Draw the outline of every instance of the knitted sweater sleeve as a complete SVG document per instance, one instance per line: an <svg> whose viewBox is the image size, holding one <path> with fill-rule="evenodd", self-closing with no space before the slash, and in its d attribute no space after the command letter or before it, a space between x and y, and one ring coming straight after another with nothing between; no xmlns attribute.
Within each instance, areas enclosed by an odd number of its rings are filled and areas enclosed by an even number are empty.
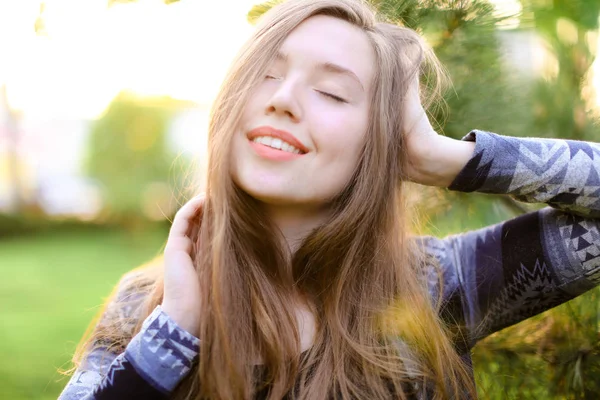
<svg viewBox="0 0 600 400"><path fill-rule="evenodd" d="M179 327L158 305L144 321L141 329L129 342L123 351L116 350L113 343L94 343L85 355L81 363L61 393L59 400L143 399L147 400L158 399L166 399L179 383L187 374L197 360L199 349L199 339ZM112 301L100 319L97 327L118 325L125 335L131 332L137 321L140 299L139 293L132 292L130 287L122 282L116 296L117 301Z"/></svg>
<svg viewBox="0 0 600 400"><path fill-rule="evenodd" d="M452 319L466 328L469 346L487 335L549 309L575 297L600 284L600 144L570 140L507 137L483 131L473 131L462 139L476 142L475 153L448 189L457 191L508 194L521 201L546 203L550 206L493 226L440 239L428 236L419 238L427 253L438 259L443 275L442 298Z"/></svg>

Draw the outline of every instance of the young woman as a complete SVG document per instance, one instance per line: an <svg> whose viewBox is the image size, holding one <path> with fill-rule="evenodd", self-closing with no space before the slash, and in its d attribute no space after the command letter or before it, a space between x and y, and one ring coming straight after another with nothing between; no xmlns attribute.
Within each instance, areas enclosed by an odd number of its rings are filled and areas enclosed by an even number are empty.
<svg viewBox="0 0 600 400"><path fill-rule="evenodd" d="M469 353L476 340L583 293L600 282L600 145L573 141L507 137L475 130L460 141L437 135L426 118L418 95L418 76L428 58L435 62L417 34L407 29L377 21L372 10L357 0L292 0L270 10L235 61L214 104L210 128L209 174L206 197L195 197L176 214L162 259L125 275L73 358L77 369L59 399L294 399L475 398ZM405 180L463 191L510 194L523 201L547 203L551 206L504 223L443 239L411 236L407 229L412 213L405 202Z"/></svg>

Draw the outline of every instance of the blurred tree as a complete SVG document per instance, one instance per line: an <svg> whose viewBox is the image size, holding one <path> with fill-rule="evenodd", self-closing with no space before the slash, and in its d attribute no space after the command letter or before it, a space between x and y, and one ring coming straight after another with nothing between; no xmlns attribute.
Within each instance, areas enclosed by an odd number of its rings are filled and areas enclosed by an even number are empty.
<svg viewBox="0 0 600 400"><path fill-rule="evenodd" d="M502 50L495 25L501 20L493 15L494 9L489 3L482 1L457 1L453 0L429 1L425 3L428 8L421 12L422 16L416 29L422 32L449 73L452 83L453 92L446 93L444 97L447 107L432 110L432 117L441 124L440 130L447 135L459 139L474 128L503 133L508 135L525 136L530 130L532 118L530 111L532 99L530 89L531 85L519 78L518 74L514 73L502 58Z"/></svg>
<svg viewBox="0 0 600 400"><path fill-rule="evenodd" d="M528 15L532 17L537 32L545 41L551 56L556 58L556 64L553 71L549 71L545 79L540 79L535 85L535 130L543 134L581 140L598 138L597 127L587 111L589 107L588 100L581 94L589 83L585 81L594 60L597 47L598 19L600 12L600 0L555 0L551 2L539 0L522 0Z"/></svg>
<svg viewBox="0 0 600 400"><path fill-rule="evenodd" d="M87 173L102 185L105 198L105 216L131 226L146 218L144 214L144 205L148 202L147 196L158 196L157 189L168 188L172 180L171 167L175 156L167 146L167 128L172 115L182 104L168 98L143 99L121 93L110 105L104 114L92 127L86 163ZM174 177L175 183L180 179Z"/></svg>

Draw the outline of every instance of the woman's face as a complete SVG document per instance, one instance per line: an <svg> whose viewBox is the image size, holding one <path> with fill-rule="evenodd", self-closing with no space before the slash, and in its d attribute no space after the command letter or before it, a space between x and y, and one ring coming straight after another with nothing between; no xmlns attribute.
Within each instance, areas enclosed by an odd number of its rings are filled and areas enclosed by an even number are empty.
<svg viewBox="0 0 600 400"><path fill-rule="evenodd" d="M235 182L246 192L257 199L271 205L290 205L321 206L340 192L348 182L358 162L368 124L370 94L375 56L366 34L356 27L342 20L327 16L314 16L303 22L286 38L277 57L266 71L264 79L250 96L242 115L240 126L234 137L232 147L232 175Z"/></svg>

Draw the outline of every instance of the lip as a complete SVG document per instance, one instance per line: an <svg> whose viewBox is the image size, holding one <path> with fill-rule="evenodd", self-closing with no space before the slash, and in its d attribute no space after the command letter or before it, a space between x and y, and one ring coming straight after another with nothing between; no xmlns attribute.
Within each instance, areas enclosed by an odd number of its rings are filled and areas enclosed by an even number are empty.
<svg viewBox="0 0 600 400"><path fill-rule="evenodd" d="M255 128L248 132L247 137L251 142L255 138L261 136L268 136L278 138L292 145L301 151L300 155L308 153L309 149L305 146L294 136L290 133L286 131L277 129L273 127L269 126L261 126L256 128ZM293 152L288 154L294 154Z"/></svg>

